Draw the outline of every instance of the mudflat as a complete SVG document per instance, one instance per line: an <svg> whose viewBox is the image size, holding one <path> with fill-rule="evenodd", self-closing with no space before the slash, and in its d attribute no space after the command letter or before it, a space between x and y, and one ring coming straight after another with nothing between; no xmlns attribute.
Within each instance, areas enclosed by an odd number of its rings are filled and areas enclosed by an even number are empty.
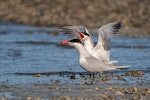
<svg viewBox="0 0 150 100"><path fill-rule="evenodd" d="M82 100L80 99L87 100L98 100L96 99L105 100L127 100L138 100L140 99L145 100L149 100L150 98L150 86L143 86L125 85L85 85L52 85L49 84L45 85L31 85L25 86L21 85L15 86L0 86L1 91L0 94L3 95L7 95L7 97L1 97L1 99L0 100L8 100L14 98L12 99L19 100L25 99L28 100L46 100L50 99L57 100Z"/></svg>

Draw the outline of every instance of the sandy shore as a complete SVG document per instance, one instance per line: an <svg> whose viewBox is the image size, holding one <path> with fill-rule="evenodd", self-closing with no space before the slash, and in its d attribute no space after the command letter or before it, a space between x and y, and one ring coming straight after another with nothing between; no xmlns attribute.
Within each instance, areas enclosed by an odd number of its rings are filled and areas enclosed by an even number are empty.
<svg viewBox="0 0 150 100"><path fill-rule="evenodd" d="M94 78L90 77L85 78L82 83L72 83L64 82L66 83L60 82L63 80L54 80L54 82L49 82L41 84L37 83L31 84L22 85L24 84L16 85L4 85L6 84L0 85L0 100L49 100L149 100L150 98L150 88L149 81L145 76L145 79L143 75L147 73L146 72L140 71L128 71L124 73L126 75L110 74L106 74L102 77L95 76ZM39 74L31 75L34 77L41 78L45 76L43 75L47 75L56 74L54 73L46 73L42 74L43 73ZM139 84L132 85L135 83L133 82L126 82L125 76L129 77L130 80L127 81L134 81ZM80 80L76 79L74 75L70 75L71 80L69 81L78 81ZM22 74L20 73L16 73L20 75ZM82 76L81 74L81 77L85 77L84 75ZM115 81L115 82L110 82L112 81L110 80ZM146 81L148 82L144 84L143 82L147 82ZM27 74L29 73L24 73Z"/></svg>
<svg viewBox="0 0 150 100"><path fill-rule="evenodd" d="M149 100L150 98L150 86L145 86L119 85L50 85L34 86L36 85L28 86L24 86L18 85L20 86L2 86L0 87L1 91L0 94L4 96L0 99L1 100L7 100L11 99L16 100L39 100L43 99L45 100L49 99L58 100L82 100L80 99L87 100L98 100L96 99L105 100L141 100ZM8 97L5 97L6 96Z"/></svg>
<svg viewBox="0 0 150 100"><path fill-rule="evenodd" d="M148 0L127 0L123 1L115 0L93 0L95 1L87 0L82 0L84 1L77 0L73 1L69 0L35 0L31 1L25 0L0 0L1 1L0 6L0 21L3 22L10 22L21 23L29 25L40 26L54 26L59 27L57 26L72 25L84 25L88 28L98 28L105 24L116 21L120 20L122 21L124 25L124 29L127 30L123 36L131 36L135 37L144 36L149 36L150 30L149 25L150 27L150 17L149 19L150 13L149 14L150 8L150 1ZM131 29L134 31L127 32L127 31Z"/></svg>

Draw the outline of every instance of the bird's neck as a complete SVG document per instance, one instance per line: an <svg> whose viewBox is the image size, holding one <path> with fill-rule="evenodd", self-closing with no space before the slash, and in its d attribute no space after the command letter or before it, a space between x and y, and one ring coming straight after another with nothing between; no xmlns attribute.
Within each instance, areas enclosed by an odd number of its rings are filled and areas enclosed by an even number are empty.
<svg viewBox="0 0 150 100"><path fill-rule="evenodd" d="M105 39L104 34L103 32L99 32L98 35L98 40L97 45L103 46L104 42Z"/></svg>
<svg viewBox="0 0 150 100"><path fill-rule="evenodd" d="M84 46L86 50L90 53L93 49L94 47L94 43L92 39L93 38L89 38L84 41Z"/></svg>
<svg viewBox="0 0 150 100"><path fill-rule="evenodd" d="M75 47L78 51L79 52L79 56L80 58L83 57L89 57L90 55L90 53L86 50L82 44L78 44L76 45L75 46Z"/></svg>

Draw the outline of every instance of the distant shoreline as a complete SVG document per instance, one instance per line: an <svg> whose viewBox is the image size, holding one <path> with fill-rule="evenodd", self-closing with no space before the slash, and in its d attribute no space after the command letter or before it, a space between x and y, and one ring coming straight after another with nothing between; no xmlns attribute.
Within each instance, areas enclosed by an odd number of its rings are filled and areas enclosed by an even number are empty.
<svg viewBox="0 0 150 100"><path fill-rule="evenodd" d="M116 21L122 21L123 25L123 31L125 28L125 36L137 37L146 36L144 37L150 36L150 12L149 14L150 8L150 1L148 0L127 0L123 1L109 0L98 0L90 1L92 0L81 1L77 0L73 1L69 0L36 0L32 1L24 0L1 0L0 7L0 22L10 22L35 26L54 26L59 27L67 25L83 25L87 27L89 29L98 28L105 24L110 23ZM134 30L132 31L128 33L128 30Z"/></svg>
<svg viewBox="0 0 150 100"><path fill-rule="evenodd" d="M124 27L119 30L121 31L119 31L117 36L122 37L131 37L136 38L145 37L150 38L150 34L146 33L139 29L133 29L135 28L131 29L125 29ZM30 25L22 23L20 24L21 23L9 22L4 21L6 22L2 21L4 22L0 22L0 25L8 25L10 27L12 25L18 25L16 26L21 25L23 25L31 27L42 27L40 28L45 27L49 28L47 27L54 28L52 31L47 31L48 34L58 35L59 31L56 29L58 29L62 26L42 26ZM98 28L88 28L89 32L92 34L97 34L98 32ZM31 30L30 32L32 32Z"/></svg>

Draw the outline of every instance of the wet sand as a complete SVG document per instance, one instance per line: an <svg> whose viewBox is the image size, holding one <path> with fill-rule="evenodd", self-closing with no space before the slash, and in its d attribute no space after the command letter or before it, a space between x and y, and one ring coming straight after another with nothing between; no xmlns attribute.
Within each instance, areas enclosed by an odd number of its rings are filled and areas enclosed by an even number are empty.
<svg viewBox="0 0 150 100"><path fill-rule="evenodd" d="M80 99L87 100L98 100L96 99L105 100L141 100L149 100L150 98L150 86L143 86L125 85L54 85L46 84L48 85L37 86L39 85L24 86L20 85L16 86L0 86L0 90L1 90L0 94L3 94L4 98L3 96L0 100L7 100L11 99L16 100L24 100L22 99L29 100L39 100L43 99L45 100L49 99L58 100L82 100ZM8 93L6 97L5 98L5 94ZM10 96L8 96L9 93Z"/></svg>
<svg viewBox="0 0 150 100"><path fill-rule="evenodd" d="M48 83L40 84L36 83L29 85L28 84L24 85L23 84L17 85L0 85L0 96L1 96L0 100L11 100L9 99L18 100L23 100L21 99L28 100L50 100L48 99L57 100L105 100L149 100L150 98L150 86L149 84L145 85L139 84L134 85L125 81L127 80L123 78L125 76L120 75L107 73L102 77L98 77L97 75L93 77L85 78L84 82L81 84L62 83L61 80L55 80L55 83ZM142 83L142 80L139 79L144 75L144 71L138 71L128 71L124 73L124 74L132 80L135 78L137 83ZM50 73L33 74L25 73L25 75L31 75L38 78L41 77L42 79L43 75L52 75L56 73L52 73L48 72ZM71 75L70 77L72 81L78 81L78 79L74 77L77 75ZM124 81L121 83L116 83L110 82L110 80L119 82ZM22 75L22 73L18 73L16 74ZM144 81L150 81L145 79L144 79ZM115 81L115 77L117 78ZM82 73L77 73L80 74ZM101 84L99 83L102 82Z"/></svg>

